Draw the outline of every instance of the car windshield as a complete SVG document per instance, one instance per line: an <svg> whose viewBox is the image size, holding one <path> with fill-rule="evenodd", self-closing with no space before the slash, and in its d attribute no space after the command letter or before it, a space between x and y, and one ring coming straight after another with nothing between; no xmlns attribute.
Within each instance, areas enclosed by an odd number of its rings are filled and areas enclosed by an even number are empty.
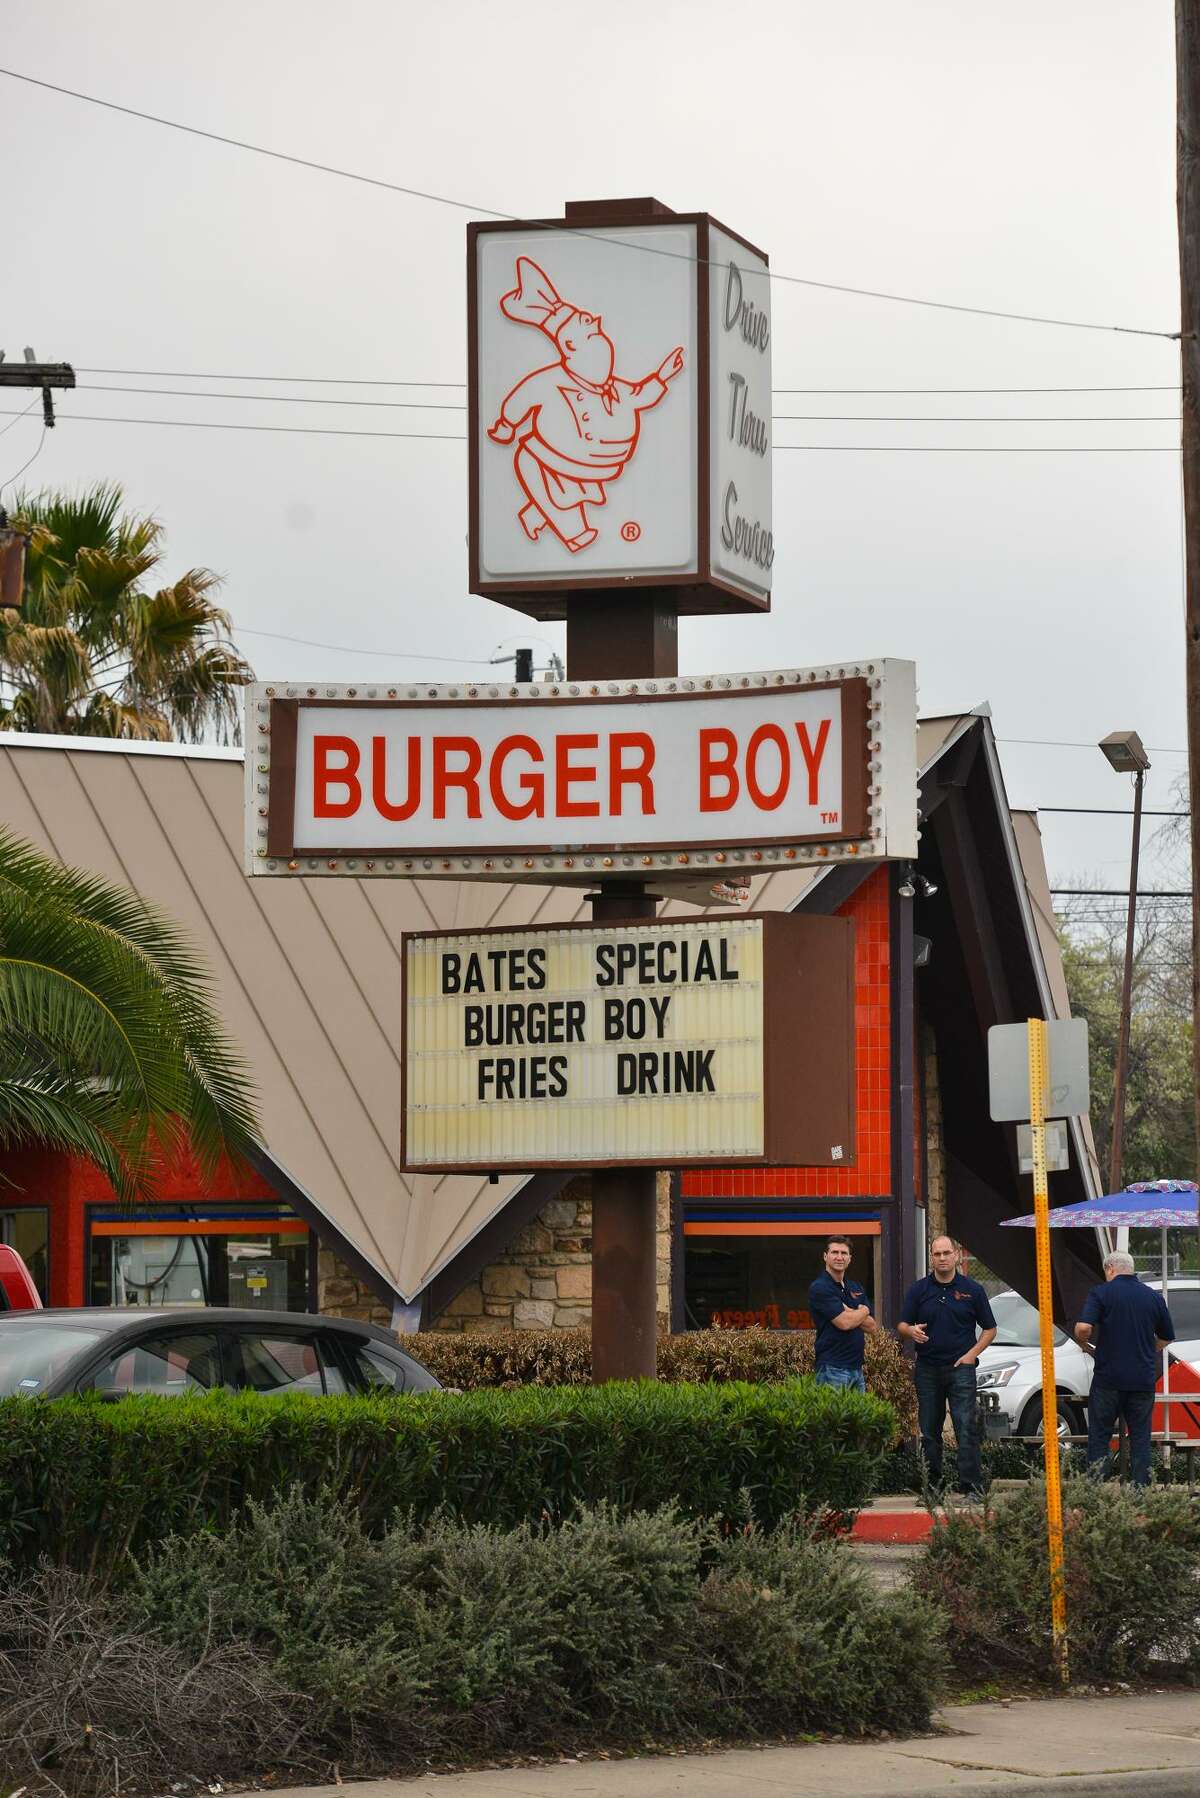
<svg viewBox="0 0 1200 1798"><path fill-rule="evenodd" d="M48 1322L35 1324L21 1324L0 1330L0 1397L43 1393L69 1362L82 1352L103 1340L103 1333Z"/></svg>
<svg viewBox="0 0 1200 1798"><path fill-rule="evenodd" d="M997 1331L993 1347L1036 1347L1040 1344L1038 1310L1019 1295L1011 1292L1001 1294L991 1299L991 1308L996 1321ZM1054 1346L1061 1346L1067 1339L1063 1331L1056 1327L1053 1331Z"/></svg>

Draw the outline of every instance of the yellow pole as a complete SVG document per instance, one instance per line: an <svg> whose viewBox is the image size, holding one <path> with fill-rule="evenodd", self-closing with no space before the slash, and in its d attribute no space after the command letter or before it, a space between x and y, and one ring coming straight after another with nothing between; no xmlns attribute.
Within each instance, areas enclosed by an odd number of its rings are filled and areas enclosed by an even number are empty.
<svg viewBox="0 0 1200 1798"><path fill-rule="evenodd" d="M1061 1489L1054 1354L1045 1129L1045 1107L1049 1076L1046 1025L1042 1019L1028 1019L1028 1048L1036 1242L1036 1255L1043 1404L1043 1437L1054 1662L1061 1684L1068 1684L1068 1654Z"/></svg>

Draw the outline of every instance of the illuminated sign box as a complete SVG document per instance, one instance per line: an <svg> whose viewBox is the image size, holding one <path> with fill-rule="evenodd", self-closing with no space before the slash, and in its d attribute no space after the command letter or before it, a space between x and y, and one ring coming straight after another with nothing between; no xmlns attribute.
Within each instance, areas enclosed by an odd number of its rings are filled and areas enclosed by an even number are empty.
<svg viewBox="0 0 1200 1798"><path fill-rule="evenodd" d="M436 687L251 688L247 704L248 872L589 881L604 873L732 875L772 865L842 856L912 856L916 850L915 679L912 663L883 660L840 668L618 682Z"/></svg>
<svg viewBox="0 0 1200 1798"><path fill-rule="evenodd" d="M402 1164L413 1171L492 1171L566 1166L732 1164L833 1166L854 1160L853 925L845 919L772 914L716 920L406 934L403 943L403 1082Z"/></svg>
<svg viewBox="0 0 1200 1798"><path fill-rule="evenodd" d="M568 208L566 220L473 222L468 228L470 589L539 618L564 618L568 595L634 587L670 589L680 614L769 610L775 548L772 517L771 292L767 256L705 214L595 203Z"/></svg>

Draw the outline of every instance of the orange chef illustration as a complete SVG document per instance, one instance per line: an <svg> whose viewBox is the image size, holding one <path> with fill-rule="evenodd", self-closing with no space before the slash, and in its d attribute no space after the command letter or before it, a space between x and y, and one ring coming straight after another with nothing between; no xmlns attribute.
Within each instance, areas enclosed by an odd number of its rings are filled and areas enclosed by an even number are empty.
<svg viewBox="0 0 1200 1798"><path fill-rule="evenodd" d="M636 452L643 415L667 396L669 382L684 369L683 347L674 348L655 371L634 382L614 374L615 350L600 317L563 300L545 271L524 255L516 261L516 287L502 296L499 308L512 321L538 329L552 342L558 358L530 372L507 393L487 436L498 445L515 444L514 473L526 501L517 514L527 537L535 543L547 527L573 554L587 548L599 536L587 512L606 503L608 483L617 479Z"/></svg>

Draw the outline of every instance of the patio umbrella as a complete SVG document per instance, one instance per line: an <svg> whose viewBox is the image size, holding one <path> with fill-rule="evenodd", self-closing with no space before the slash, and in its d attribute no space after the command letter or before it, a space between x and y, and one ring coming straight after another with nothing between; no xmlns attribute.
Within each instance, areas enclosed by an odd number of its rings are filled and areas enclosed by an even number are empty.
<svg viewBox="0 0 1200 1798"><path fill-rule="evenodd" d="M1200 1228L1200 1188L1195 1181L1161 1179L1131 1184L1121 1192L1051 1209L1048 1218L1050 1228L1155 1228L1161 1230L1162 1253L1162 1285L1164 1302L1168 1302L1169 1282L1166 1234L1170 1228ZM1164 1430L1167 1429L1168 1407L1173 1398L1200 1398L1197 1392L1170 1394L1170 1352L1164 1349L1162 1374ZM1033 1213L1017 1218L1003 1220L1003 1227L1035 1227L1036 1219ZM1196 1379L1195 1373L1189 1369L1189 1378ZM1185 1405L1185 1414L1190 1414L1190 1407Z"/></svg>

